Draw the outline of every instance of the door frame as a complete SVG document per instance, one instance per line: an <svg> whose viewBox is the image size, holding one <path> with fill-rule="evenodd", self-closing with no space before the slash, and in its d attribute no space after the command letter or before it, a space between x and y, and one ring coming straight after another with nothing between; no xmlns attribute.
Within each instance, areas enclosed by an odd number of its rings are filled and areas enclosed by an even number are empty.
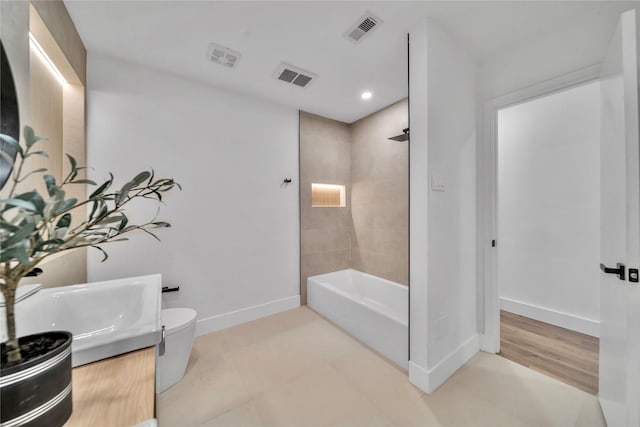
<svg viewBox="0 0 640 427"><path fill-rule="evenodd" d="M478 152L478 215L477 219L478 229L477 241L478 261L478 269L477 274L478 288L478 331L480 335L480 347L483 352L496 353L500 352L500 309L497 274L498 249L501 242L497 242L496 247L492 247L492 241L497 239L497 198L498 156L497 147L498 143L497 124L499 110L587 83L599 79L601 65L599 63L486 101L482 107L482 137L480 141L481 146Z"/></svg>

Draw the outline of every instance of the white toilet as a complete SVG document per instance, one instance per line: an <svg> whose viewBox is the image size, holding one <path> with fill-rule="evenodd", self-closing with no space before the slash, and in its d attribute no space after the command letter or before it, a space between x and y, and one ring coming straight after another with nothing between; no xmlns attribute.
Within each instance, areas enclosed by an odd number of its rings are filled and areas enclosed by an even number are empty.
<svg viewBox="0 0 640 427"><path fill-rule="evenodd" d="M187 308L173 308L169 309L163 309L161 313L162 324L165 328L165 333L164 354L160 356L161 346L158 346L157 356L156 385L156 393L161 393L175 384L183 377L186 370L194 339L197 314L195 310Z"/></svg>

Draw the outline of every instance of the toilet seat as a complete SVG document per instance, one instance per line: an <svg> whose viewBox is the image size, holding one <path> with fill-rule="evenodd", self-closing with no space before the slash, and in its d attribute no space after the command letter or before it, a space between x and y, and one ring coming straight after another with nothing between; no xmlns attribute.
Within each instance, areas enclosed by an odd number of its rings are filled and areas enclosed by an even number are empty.
<svg viewBox="0 0 640 427"><path fill-rule="evenodd" d="M197 314L195 310L188 308L171 308L161 310L161 324L165 326L165 331L166 335L172 335L185 329L195 323Z"/></svg>

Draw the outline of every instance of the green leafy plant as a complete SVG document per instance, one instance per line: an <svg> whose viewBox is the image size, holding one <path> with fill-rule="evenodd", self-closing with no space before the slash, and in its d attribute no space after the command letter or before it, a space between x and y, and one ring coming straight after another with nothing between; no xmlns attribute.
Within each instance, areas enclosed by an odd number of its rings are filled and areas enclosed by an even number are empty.
<svg viewBox="0 0 640 427"><path fill-rule="evenodd" d="M9 190L5 198L0 199L0 288L5 300L8 338L7 345L7 362L14 363L21 361L21 353L16 335L14 306L17 288L21 280L43 261L54 254L84 247L92 247L102 252L104 262L108 256L102 245L106 243L127 240L124 236L135 231L142 231L159 240L152 230L160 228L171 227L169 223L154 219L139 225L130 224L124 208L135 199L150 199L156 202L162 202L162 194L181 186L170 178L156 179L152 170L139 173L119 189L112 190L114 178L110 173L110 178L100 185L91 180L79 178L79 172L87 167L79 166L74 158L67 154L70 165L70 172L59 184L52 175L45 174L43 178L48 194L41 194L35 190L17 193L18 185L30 175L44 173L47 169L38 169L25 173L23 169L27 160L33 156L47 156L47 152L34 150L35 144L45 138L36 136L32 128L25 126L22 144L7 135L0 134L0 139L16 149L17 154ZM96 187L86 200L81 201L75 198L67 198L65 191L71 185L85 184ZM72 224L72 213L80 207L86 207L88 215L76 224ZM14 163L10 157L0 152L10 164Z"/></svg>

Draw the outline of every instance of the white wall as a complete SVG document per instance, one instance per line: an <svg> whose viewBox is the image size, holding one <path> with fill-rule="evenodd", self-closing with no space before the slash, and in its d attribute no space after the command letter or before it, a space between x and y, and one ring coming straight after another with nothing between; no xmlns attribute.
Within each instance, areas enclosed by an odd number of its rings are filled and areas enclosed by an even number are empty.
<svg viewBox="0 0 640 427"><path fill-rule="evenodd" d="M411 135L410 148L411 174L410 178L411 198L410 226L411 252L410 257L411 329L410 380L427 392L432 392L480 349L476 329L476 175L475 162L476 66L470 55L459 46L434 22L429 21L411 33L410 54L410 119ZM444 184L444 191L434 191L430 183L437 175Z"/></svg>
<svg viewBox="0 0 640 427"><path fill-rule="evenodd" d="M502 308L528 317L598 336L599 308L599 182L600 84L594 82L500 110L498 115L498 282Z"/></svg>
<svg viewBox="0 0 640 427"><path fill-rule="evenodd" d="M197 309L200 321L197 332L202 333L299 305L298 134L298 111L184 80L167 74L90 53L88 60L88 164L93 167L92 178L103 179L111 170L121 181L143 169L153 167L157 176L175 178L183 187L183 191L169 194L159 216L172 223L173 228L160 231L161 244L146 235L133 236L131 241L107 246L111 257L101 264L99 253L90 253L88 276L91 281L162 272L164 284L182 286L179 293L165 295L164 304L170 307L185 306ZM128 211L134 219L155 214L155 208L134 207ZM280 185L285 177L293 177L293 183L285 187Z"/></svg>
<svg viewBox="0 0 640 427"><path fill-rule="evenodd" d="M504 51L482 61L479 68L479 92L481 99L486 100L510 93L524 88L601 62L605 54L610 38L614 31L621 12L632 7L631 2L620 2L616 4L608 4L567 20L555 26L553 30L543 33L528 43L521 44L510 50Z"/></svg>

